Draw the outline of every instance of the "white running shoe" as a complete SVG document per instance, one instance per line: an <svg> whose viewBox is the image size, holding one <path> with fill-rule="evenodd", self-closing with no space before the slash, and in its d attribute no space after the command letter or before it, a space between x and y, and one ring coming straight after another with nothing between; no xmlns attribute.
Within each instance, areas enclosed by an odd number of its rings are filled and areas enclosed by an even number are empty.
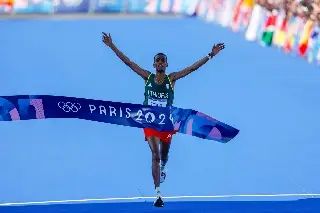
<svg viewBox="0 0 320 213"><path fill-rule="evenodd" d="M165 166L160 166L160 183L163 183L164 182L166 177L166 173Z"/></svg>

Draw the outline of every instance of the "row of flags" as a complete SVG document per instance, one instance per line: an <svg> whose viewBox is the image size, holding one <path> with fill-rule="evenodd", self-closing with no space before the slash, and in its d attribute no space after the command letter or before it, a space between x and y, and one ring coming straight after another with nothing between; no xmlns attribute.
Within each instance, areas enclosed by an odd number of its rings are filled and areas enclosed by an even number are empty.
<svg viewBox="0 0 320 213"><path fill-rule="evenodd" d="M246 39L250 41L257 41L264 46L271 46L280 49L285 53L290 54L304 58L310 63L320 65L320 34L319 36L320 27L317 22L303 17L295 17L286 18L285 12L281 10L267 10L255 2L255 0L147 0L143 1L139 0L114 0L111 2L103 0L12 0L0 0L0 6L6 10L11 10L13 6L17 12L19 8L30 7L32 12L36 10L36 5L43 6L42 11L51 11L47 5L45 8L41 3L51 2L56 7L55 12L90 12L89 8L94 8L93 12L112 12L126 11L132 13L174 13L188 15L195 15L206 21L218 23L223 27L231 28L235 32L243 33ZM90 6L89 2L93 3L94 7Z"/></svg>
<svg viewBox="0 0 320 213"><path fill-rule="evenodd" d="M0 13L3 9L3 12L8 12L12 10L14 4L14 0L0 0Z"/></svg>
<svg viewBox="0 0 320 213"><path fill-rule="evenodd" d="M304 17L294 16L287 18L285 12L281 10L268 10L257 4L256 5L254 0L200 0L199 4L196 11L197 15L207 21L219 23L222 27L228 27L235 32L243 33L247 41L257 41L262 45L268 47L275 47L282 50L285 53L300 57L307 60L310 63L320 65L320 27L318 22Z"/></svg>

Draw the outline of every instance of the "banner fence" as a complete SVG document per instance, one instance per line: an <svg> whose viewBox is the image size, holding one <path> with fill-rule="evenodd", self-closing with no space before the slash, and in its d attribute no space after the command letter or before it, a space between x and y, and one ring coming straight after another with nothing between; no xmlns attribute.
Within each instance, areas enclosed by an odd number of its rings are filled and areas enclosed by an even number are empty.
<svg viewBox="0 0 320 213"><path fill-rule="evenodd" d="M9 15L14 16L18 14L83 14L133 13L154 14L176 14L190 16L196 16L210 23L214 23L229 28L236 33L242 33L245 38L249 41L255 41L266 47L275 47L283 51L284 53L303 58L311 64L320 65L320 38L319 34L320 28L319 24L320 20L320 14L317 20L298 16L287 17L283 9L267 9L251 0L0 0L0 15Z"/></svg>

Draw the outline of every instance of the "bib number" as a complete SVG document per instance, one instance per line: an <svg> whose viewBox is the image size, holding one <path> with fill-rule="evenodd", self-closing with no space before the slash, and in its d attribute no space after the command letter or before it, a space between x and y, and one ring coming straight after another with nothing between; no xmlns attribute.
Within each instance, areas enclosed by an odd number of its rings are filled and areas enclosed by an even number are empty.
<svg viewBox="0 0 320 213"><path fill-rule="evenodd" d="M151 106L166 107L167 105L167 100L165 99L155 99L149 98L148 101L148 105Z"/></svg>

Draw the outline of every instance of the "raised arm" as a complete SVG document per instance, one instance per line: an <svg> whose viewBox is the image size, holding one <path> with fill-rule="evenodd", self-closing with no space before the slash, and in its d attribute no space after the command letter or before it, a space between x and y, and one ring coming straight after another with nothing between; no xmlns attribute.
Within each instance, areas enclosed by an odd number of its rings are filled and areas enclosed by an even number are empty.
<svg viewBox="0 0 320 213"><path fill-rule="evenodd" d="M147 79L150 73L149 71L143 69L135 63L132 61L123 53L116 47L112 41L112 39L110 34L111 33L107 34L103 32L103 37L102 41L103 41L105 45L109 46L120 59L129 67L136 73L140 76L145 80Z"/></svg>
<svg viewBox="0 0 320 213"><path fill-rule="evenodd" d="M180 71L172 73L169 76L171 80L171 81L175 81L186 76L194 71L198 69L205 64L209 60L216 55L222 50L226 47L225 46L224 43L220 43L218 44L213 46L212 50L209 54L193 64L191 66L187 67Z"/></svg>

